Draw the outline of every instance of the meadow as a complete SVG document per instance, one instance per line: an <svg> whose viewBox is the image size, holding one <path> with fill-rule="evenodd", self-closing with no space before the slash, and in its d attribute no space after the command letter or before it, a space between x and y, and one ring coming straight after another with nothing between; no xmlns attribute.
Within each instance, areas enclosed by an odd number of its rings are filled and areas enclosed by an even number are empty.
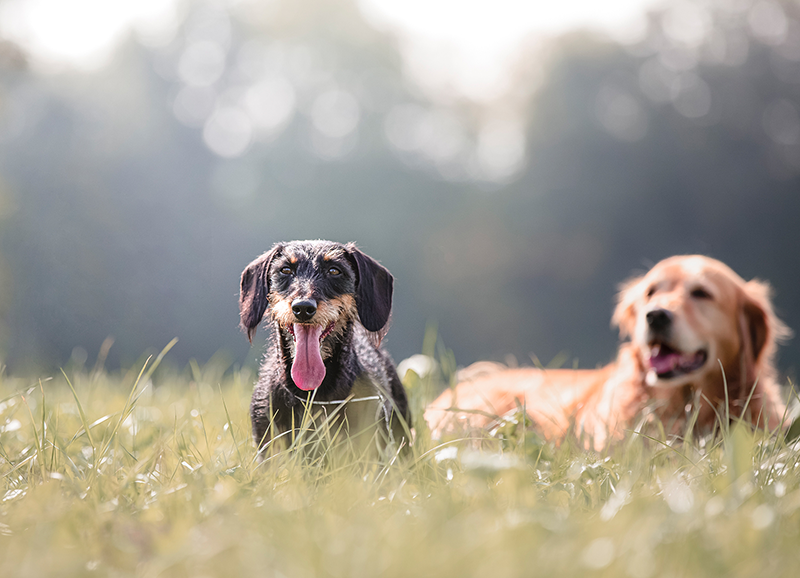
<svg viewBox="0 0 800 578"><path fill-rule="evenodd" d="M480 450L457 440L434 445L422 421L422 406L447 379L449 360L442 356L439 371L422 378L411 372L405 375L415 419L416 439L407 457L387 455L383 461L330 459L309 465L308 451L273 451L268 460L259 463L250 434L248 405L255 373L194 364L181 372L158 366L163 354L122 372L73 368L37 379L0 375L0 577L108 576L169 577L257 576L275 577L476 576L605 576L641 578L660 576L796 576L800 557L800 447L794 433L771 435L734 423L705 438L668 439L656 428L648 436L633 432L601 454L586 450L574 439L557 446L541 440L518 416L484 437ZM292 442L297 447L315 442L300 436Z"/></svg>

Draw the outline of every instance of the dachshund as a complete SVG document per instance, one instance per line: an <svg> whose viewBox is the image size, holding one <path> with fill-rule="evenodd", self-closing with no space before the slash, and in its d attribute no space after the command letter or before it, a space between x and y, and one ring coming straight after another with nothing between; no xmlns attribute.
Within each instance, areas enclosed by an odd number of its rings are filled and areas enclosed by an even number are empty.
<svg viewBox="0 0 800 578"><path fill-rule="evenodd" d="M348 446L358 452L408 446L411 416L405 391L390 357L379 345L388 329L391 311L394 278L386 268L351 244L315 240L279 243L250 263L242 273L239 303L241 326L250 341L265 316L272 326L272 339L259 373L250 408L253 435L261 456L274 439L295 439L311 414L313 423L326 422L330 431L344 432Z"/></svg>

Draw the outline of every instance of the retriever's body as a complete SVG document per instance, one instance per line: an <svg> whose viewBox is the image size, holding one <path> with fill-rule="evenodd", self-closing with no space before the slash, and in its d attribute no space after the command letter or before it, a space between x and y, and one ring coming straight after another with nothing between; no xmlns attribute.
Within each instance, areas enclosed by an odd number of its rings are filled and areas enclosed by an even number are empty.
<svg viewBox="0 0 800 578"><path fill-rule="evenodd" d="M561 439L570 428L590 438L597 449L606 445L608 436L621 437L637 415L648 409L674 433L681 432L688 416L696 412L698 429L710 430L718 416L742 417L755 425L777 427L784 419L785 407L778 392L773 361L777 341L789 332L773 313L768 286L758 281L746 282L721 262L702 256L678 256L660 262L650 272L623 285L613 319L623 337L630 336L632 341L621 344L616 361L597 370L563 370L494 368L461 381L453 390L447 390L427 408L425 416L435 438L467 428L489 426L498 418L523 407L537 428L546 438Z"/></svg>

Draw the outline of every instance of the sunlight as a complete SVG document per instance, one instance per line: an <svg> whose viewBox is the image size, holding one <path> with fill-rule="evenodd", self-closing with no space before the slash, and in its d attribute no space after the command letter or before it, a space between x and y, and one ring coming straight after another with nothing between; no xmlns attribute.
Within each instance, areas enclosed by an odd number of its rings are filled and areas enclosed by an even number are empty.
<svg viewBox="0 0 800 578"><path fill-rule="evenodd" d="M0 35L17 42L32 54L36 63L47 68L73 67L88 70L100 68L108 62L117 46L133 30L144 40L157 41L159 37L168 36L177 23L177 0L56 0L8 0L0 6Z"/></svg>
<svg viewBox="0 0 800 578"><path fill-rule="evenodd" d="M623 42L635 41L645 33L644 13L658 0L617 0L613 3L588 0L563 0L556 2L543 0L358 0L366 16L376 26L392 30L401 38L408 72L430 93L448 95L454 92L479 100L490 100L501 96L508 90L512 71L517 62L521 47L578 28L586 28L603 32Z"/></svg>
<svg viewBox="0 0 800 578"><path fill-rule="evenodd" d="M624 40L634 38L642 32L642 14L657 0L620 0L610 3L593 0L563 0L556 2L540 0L357 0L366 18L376 27L392 30L401 40L408 74L432 95L462 95L479 100L490 100L504 94L510 86L511 73L522 45L581 27L604 31ZM32 55L36 64L48 69L71 67L89 70L105 66L121 42L132 32L145 42L156 43L168 41L179 24L182 1L174 0L8 0L0 6L0 35L19 43Z"/></svg>

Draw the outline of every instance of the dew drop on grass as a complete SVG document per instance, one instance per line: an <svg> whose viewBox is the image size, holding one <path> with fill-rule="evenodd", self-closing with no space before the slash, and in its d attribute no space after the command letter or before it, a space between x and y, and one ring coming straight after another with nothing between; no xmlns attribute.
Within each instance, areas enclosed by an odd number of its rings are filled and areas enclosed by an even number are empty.
<svg viewBox="0 0 800 578"><path fill-rule="evenodd" d="M679 514L689 512L692 508L694 504L694 497L691 489L685 481L675 478L673 478L664 485L664 497L668 505L672 511Z"/></svg>
<svg viewBox="0 0 800 578"><path fill-rule="evenodd" d="M128 430L131 435L137 435L139 428L138 421L133 414L129 414L123 422L122 425Z"/></svg>
<svg viewBox="0 0 800 578"><path fill-rule="evenodd" d="M600 512L600 516L601 520L606 521L611 520L624 505L626 504L630 497L630 492L628 488L621 487L612 494Z"/></svg>
<svg viewBox="0 0 800 578"><path fill-rule="evenodd" d="M20 421L15 419L9 421L6 425L0 428L0 433L6 432L5 433L17 431L21 429L22 425Z"/></svg>
<svg viewBox="0 0 800 578"><path fill-rule="evenodd" d="M578 460L574 460L570 465L566 473L567 479L574 481L579 479L585 469L584 465Z"/></svg>
<svg viewBox="0 0 800 578"><path fill-rule="evenodd" d="M439 450L435 454L435 459L436 463L440 463L445 460L453 460L457 458L458 454L458 448L455 446L449 446Z"/></svg>
<svg viewBox="0 0 800 578"><path fill-rule="evenodd" d="M775 518L774 510L768 504L761 504L754 509L751 515L752 524L754 529L759 530L763 530L772 524Z"/></svg>
<svg viewBox="0 0 800 578"><path fill-rule="evenodd" d="M12 500L25 494L25 491L22 489L14 489L6 492L2 500L4 502Z"/></svg>
<svg viewBox="0 0 800 578"><path fill-rule="evenodd" d="M705 507L705 513L706 517L711 518L716 516L720 514L724 511L725 507L724 501L722 497L718 496L714 496L707 501Z"/></svg>
<svg viewBox="0 0 800 578"><path fill-rule="evenodd" d="M612 539L608 538L599 538L592 541L583 551L581 555L581 561L585 567L593 569L601 569L611 564L615 556L615 547Z"/></svg>

